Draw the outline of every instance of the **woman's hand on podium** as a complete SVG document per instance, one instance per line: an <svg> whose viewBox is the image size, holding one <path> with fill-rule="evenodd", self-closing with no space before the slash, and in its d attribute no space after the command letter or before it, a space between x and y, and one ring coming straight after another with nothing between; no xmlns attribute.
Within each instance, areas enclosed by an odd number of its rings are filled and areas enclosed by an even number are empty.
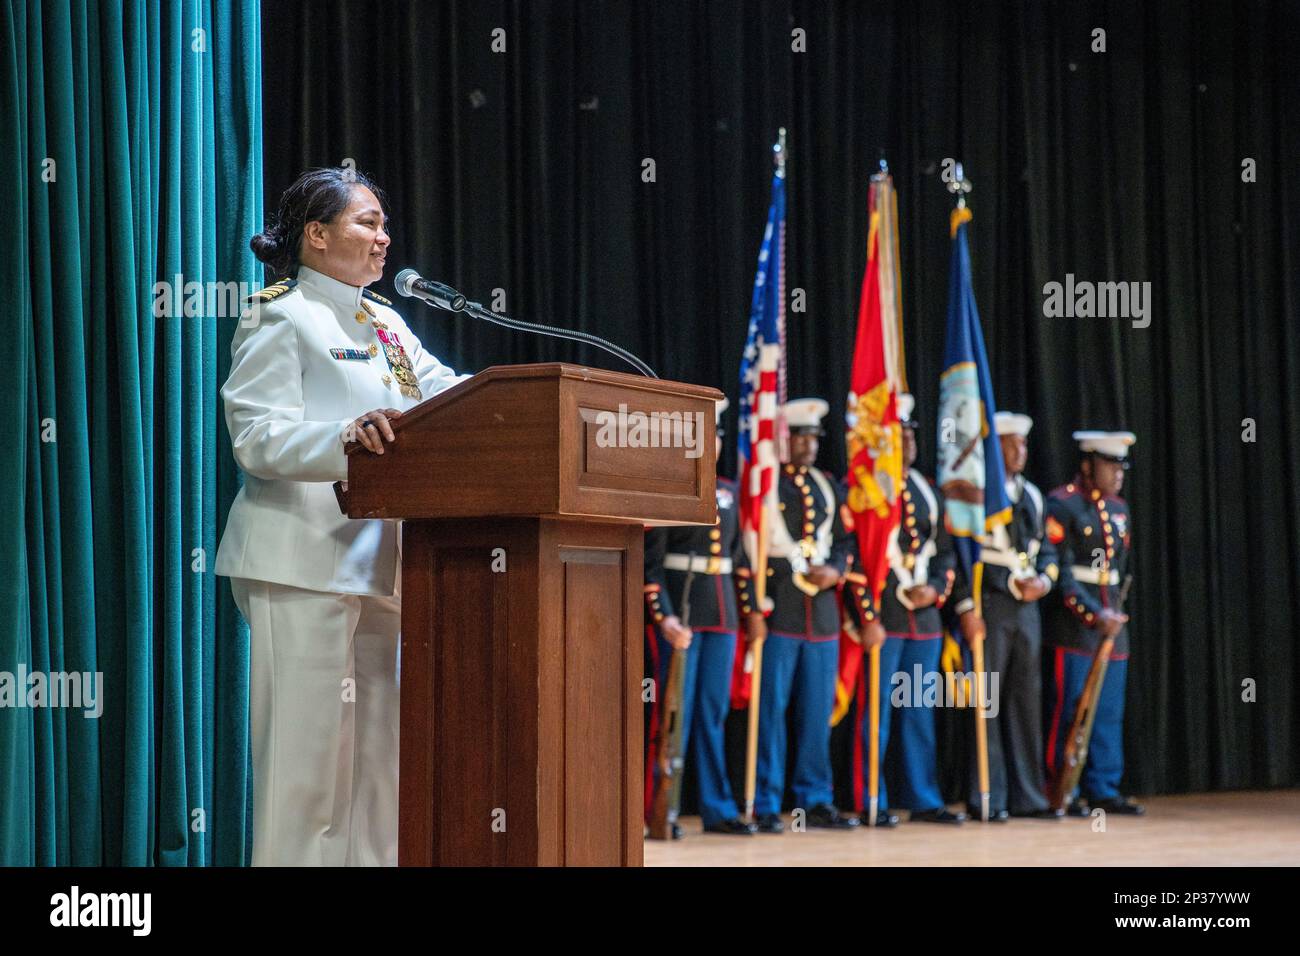
<svg viewBox="0 0 1300 956"><path fill-rule="evenodd" d="M389 420L395 420L403 414L398 410L392 408L374 409L364 414L348 424L342 436L344 442L354 440L359 442L372 453L383 455L384 451L384 441L391 443L396 440Z"/></svg>

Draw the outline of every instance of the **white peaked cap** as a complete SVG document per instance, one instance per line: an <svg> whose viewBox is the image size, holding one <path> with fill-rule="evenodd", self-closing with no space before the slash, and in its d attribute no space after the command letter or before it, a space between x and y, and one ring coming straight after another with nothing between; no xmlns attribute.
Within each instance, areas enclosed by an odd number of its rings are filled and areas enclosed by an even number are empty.
<svg viewBox="0 0 1300 956"><path fill-rule="evenodd" d="M803 398L789 401L783 407L784 417L789 428L819 429L821 421L829 412L829 403L819 398Z"/></svg>
<svg viewBox="0 0 1300 956"><path fill-rule="evenodd" d="M1027 436L1033 425L1033 420L1029 415L1000 411L995 414L995 427L997 436L1012 435Z"/></svg>
<svg viewBox="0 0 1300 956"><path fill-rule="evenodd" d="M1075 431L1072 436L1079 444L1080 450L1084 452L1093 452L1119 460L1126 459L1129 447L1136 443L1136 436L1130 432L1082 431Z"/></svg>
<svg viewBox="0 0 1300 956"><path fill-rule="evenodd" d="M723 397L715 402L715 422L720 422L723 414L730 406L729 398Z"/></svg>

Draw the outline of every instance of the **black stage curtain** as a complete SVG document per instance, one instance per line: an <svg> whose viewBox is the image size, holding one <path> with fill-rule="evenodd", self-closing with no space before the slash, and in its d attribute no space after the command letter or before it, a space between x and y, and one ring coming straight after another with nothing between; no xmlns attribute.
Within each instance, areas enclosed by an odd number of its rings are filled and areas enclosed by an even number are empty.
<svg viewBox="0 0 1300 956"><path fill-rule="evenodd" d="M1047 491L1074 474L1073 428L1127 428L1139 435L1125 494L1135 513L1135 571L1127 739L1128 786L1142 793L1285 785L1300 782L1300 659L1295 650L1300 539L1300 328L1300 121L1300 84L1293 60L1300 12L1292 2L742 2L738 0L470 0L442 3L266 0L263 9L267 208L301 168L352 161L382 182L392 202L393 266L408 264L512 315L601 333L643 356L665 377L721 386L733 399L771 177L770 147L779 126L789 127L788 287L804 291L806 310L789 314L789 394L825 396L833 406L820 463L843 471L842 413L865 255L867 183L883 148L899 185L907 374L924 422L934 419L946 313L951 199L939 177L945 157L963 160L970 179L975 280L999 406L1035 417L1029 475ZM611 356L401 305L426 345L458 369L563 358L617 369ZM1120 319L1044 318L1043 285L1067 278L1151 282L1150 327ZM921 435L921 469L933 470L933 428ZM655 160L655 182L642 182L644 158ZM802 30L807 52L792 52L793 30ZM1105 52L1093 52L1095 28L1105 30ZM493 52L494 29L504 29L505 52ZM1255 702L1243 701L1243 681L1255 682ZM1245 159L1254 160L1254 182L1242 182Z"/></svg>

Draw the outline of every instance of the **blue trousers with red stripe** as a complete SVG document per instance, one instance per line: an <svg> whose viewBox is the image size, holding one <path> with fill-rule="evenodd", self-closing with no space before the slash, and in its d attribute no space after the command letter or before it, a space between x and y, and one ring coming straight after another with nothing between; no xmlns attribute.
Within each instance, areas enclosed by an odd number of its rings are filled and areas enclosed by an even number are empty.
<svg viewBox="0 0 1300 956"><path fill-rule="evenodd" d="M933 708L913 706L912 685L915 681L915 667L919 664L922 675L939 674L943 636L917 637L889 634L880 652L880 687L879 756L881 772L879 779L879 809L894 808L913 810L929 810L945 806L938 783L935 717ZM863 719L863 792L865 800L869 784L869 768L865 755L869 746L870 723ZM898 672L907 677L898 692L904 695L909 706L894 707L890 701L895 688L894 676ZM898 792L891 803L886 784L887 771L894 778Z"/></svg>
<svg viewBox="0 0 1300 956"><path fill-rule="evenodd" d="M739 816L728 778L725 751L725 723L730 707L730 689L737 636L734 632L696 631L687 654L687 666L683 682L681 753L689 755L697 777L700 813L705 827ZM672 648L656 628L659 666L659 688L666 688Z"/></svg>
<svg viewBox="0 0 1300 956"><path fill-rule="evenodd" d="M1109 662L1098 703L1088 749L1088 755L1080 783L1080 791L1090 802L1120 797L1120 782L1123 772L1123 746L1122 731L1128 659L1113 659ZM1046 735L1049 778L1063 762L1066 738L1091 665L1092 653L1056 647L1052 651L1050 679L1045 682L1047 725Z"/></svg>
<svg viewBox="0 0 1300 956"><path fill-rule="evenodd" d="M696 631L691 647L699 643L699 673L696 692L694 722L690 753L697 779L700 814L704 825L709 826L740 816L733 794L727 770L725 742L725 723L730 710L730 693L737 635L733 632Z"/></svg>
<svg viewBox="0 0 1300 956"><path fill-rule="evenodd" d="M830 749L830 718L833 713L838 662L837 639L813 640L771 633L763 644L755 813L760 814L779 814L784 793L787 746L786 714L789 707L794 706L795 759L792 776L792 787L796 806L805 809L834 802Z"/></svg>

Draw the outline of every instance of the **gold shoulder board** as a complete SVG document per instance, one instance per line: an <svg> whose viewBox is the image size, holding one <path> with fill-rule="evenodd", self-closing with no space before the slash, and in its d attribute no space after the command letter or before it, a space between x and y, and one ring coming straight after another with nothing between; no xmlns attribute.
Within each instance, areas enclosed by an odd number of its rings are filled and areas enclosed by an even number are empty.
<svg viewBox="0 0 1300 956"><path fill-rule="evenodd" d="M248 297L248 301L268 302L292 290L297 284L297 279L284 279L263 288Z"/></svg>

